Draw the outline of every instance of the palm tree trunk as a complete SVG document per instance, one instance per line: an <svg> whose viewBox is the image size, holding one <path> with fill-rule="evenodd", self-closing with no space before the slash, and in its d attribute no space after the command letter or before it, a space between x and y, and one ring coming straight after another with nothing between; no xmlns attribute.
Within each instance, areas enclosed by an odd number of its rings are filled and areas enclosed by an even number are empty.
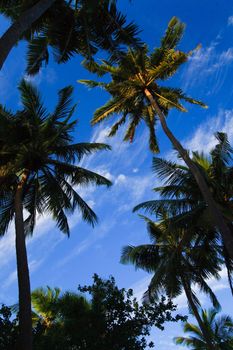
<svg viewBox="0 0 233 350"><path fill-rule="evenodd" d="M19 326L20 332L18 349L23 350L32 350L32 329L31 306L31 297L30 284L28 264L26 248L24 228L22 196L24 184L26 183L28 175L26 171L22 176L20 183L19 183L16 191L14 204L15 206L15 220L16 242L16 251L17 267L18 279L19 301Z"/></svg>
<svg viewBox="0 0 233 350"><path fill-rule="evenodd" d="M30 28L31 25L44 14L47 9L56 1L54 0L40 0L33 6L29 9L24 12L19 18L19 19L14 22L3 35L0 39L0 71L8 55L12 49L17 43L21 38L25 31Z"/></svg>
<svg viewBox="0 0 233 350"><path fill-rule="evenodd" d="M196 164L192 161L187 152L176 138L168 127L166 122L166 118L158 105L156 101L148 89L145 89L145 94L152 106L156 112L160 120L163 129L165 133L186 164L189 168L194 177L205 200L208 206L213 219L216 225L220 231L222 235L223 241L226 248L230 257L233 258L233 237L232 233L224 219L222 213L218 208L208 187L205 180Z"/></svg>
<svg viewBox="0 0 233 350"><path fill-rule="evenodd" d="M190 285L187 283L184 276L181 276L181 278L185 293L188 300L189 304L196 319L200 328L204 338L205 338L206 343L209 350L214 350L214 346L211 341L207 330L206 329L204 324L200 316L197 308L192 296L192 293Z"/></svg>

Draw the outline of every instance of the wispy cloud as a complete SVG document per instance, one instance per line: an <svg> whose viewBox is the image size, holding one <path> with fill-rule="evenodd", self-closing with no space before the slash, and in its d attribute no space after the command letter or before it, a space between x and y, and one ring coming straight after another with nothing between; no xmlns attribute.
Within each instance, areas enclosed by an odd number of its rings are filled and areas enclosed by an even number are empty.
<svg viewBox="0 0 233 350"><path fill-rule="evenodd" d="M57 80L58 78L56 73L54 69L49 67L46 67L46 69L42 68L37 75L33 76L32 76L25 74L24 77L25 80L39 86L42 82L44 82L48 84L54 84Z"/></svg>
<svg viewBox="0 0 233 350"><path fill-rule="evenodd" d="M8 276L5 280L3 284L2 285L2 289L4 290L8 288L14 283L16 283L17 279L17 271L15 268ZM31 274L37 270L39 268L43 261L43 259L39 260L33 260L29 262L29 268L30 274Z"/></svg>
<svg viewBox="0 0 233 350"><path fill-rule="evenodd" d="M182 81L185 89L195 86L196 87L202 85L205 80L205 86L211 86L211 91L208 91L208 93L216 93L220 89L224 82L228 68L232 64L233 60L233 47L230 47L224 50L220 51L219 46L219 40L217 37L209 46L203 47L195 51L193 55L190 58L184 71Z"/></svg>
<svg viewBox="0 0 233 350"><path fill-rule="evenodd" d="M228 19L228 26L233 26L233 16L229 16Z"/></svg>
<svg viewBox="0 0 233 350"><path fill-rule="evenodd" d="M129 287L134 290L134 296L138 299L136 300L141 301L143 296L143 295L147 289L151 279L151 276L146 276L138 281Z"/></svg>
<svg viewBox="0 0 233 350"><path fill-rule="evenodd" d="M208 118L205 122L200 125L193 134L188 137L183 143L186 148L195 151L201 151L208 152L216 145L217 141L214 135L217 131L224 132L228 134L229 141L233 144L233 110L225 110L221 109L216 116Z"/></svg>
<svg viewBox="0 0 233 350"><path fill-rule="evenodd" d="M107 222L105 222L98 227L97 226L96 230L85 239L80 242L74 249L70 251L68 255L63 258L58 262L57 267L60 268L69 263L92 246L98 241L102 240L110 231L114 226L116 223L116 219L112 219Z"/></svg>

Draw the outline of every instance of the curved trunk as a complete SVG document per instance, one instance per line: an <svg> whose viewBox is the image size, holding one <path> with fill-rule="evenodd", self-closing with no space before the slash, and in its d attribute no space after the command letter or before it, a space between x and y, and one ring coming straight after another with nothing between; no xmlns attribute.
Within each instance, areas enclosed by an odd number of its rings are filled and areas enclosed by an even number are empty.
<svg viewBox="0 0 233 350"><path fill-rule="evenodd" d="M215 349L214 345L213 345L207 330L206 329L204 324L199 314L198 310L194 301L192 295L191 287L186 282L184 277L181 277L184 290L190 306L195 317L197 321L207 345L208 349L209 350L213 350Z"/></svg>
<svg viewBox="0 0 233 350"><path fill-rule="evenodd" d="M17 269L18 279L19 301L19 328L20 332L19 339L18 349L23 350L32 350L32 329L31 306L31 295L29 273L27 256L25 238L24 229L23 210L22 199L23 187L27 180L27 173L25 172L22 176L21 180L18 186L16 191L14 204L15 206L15 220L16 242L16 249Z"/></svg>
<svg viewBox="0 0 233 350"><path fill-rule="evenodd" d="M213 219L215 223L222 235L223 241L226 248L230 257L233 258L233 237L232 233L224 219L222 214L220 210L219 210L207 185L206 182L199 169L189 156L187 151L183 147L181 144L175 137L167 125L165 117L163 113L159 107L156 101L148 89L145 89L145 94L152 106L156 112L160 120L163 130L167 136L186 164L189 168L195 179L202 194L204 199L208 206Z"/></svg>
<svg viewBox="0 0 233 350"><path fill-rule="evenodd" d="M18 42L21 38L25 31L30 28L33 23L42 16L55 1L56 0L40 0L33 6L29 9L24 12L19 18L19 19L14 22L3 35L0 39L0 71L8 55L12 49Z"/></svg>

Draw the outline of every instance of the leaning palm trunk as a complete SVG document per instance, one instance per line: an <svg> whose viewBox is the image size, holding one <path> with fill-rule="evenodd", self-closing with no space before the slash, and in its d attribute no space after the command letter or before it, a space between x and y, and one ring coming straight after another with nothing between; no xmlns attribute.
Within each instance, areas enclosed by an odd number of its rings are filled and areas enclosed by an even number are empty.
<svg viewBox="0 0 233 350"><path fill-rule="evenodd" d="M16 242L17 271L18 275L19 302L19 327L20 331L18 349L23 350L32 350L32 330L31 307L31 297L30 284L28 264L26 248L24 227L23 212L22 197L24 184L26 183L27 179L27 173L25 172L22 176L21 180L17 188L15 198L15 220Z"/></svg>
<svg viewBox="0 0 233 350"><path fill-rule="evenodd" d="M17 21L15 21L3 35L0 39L0 71L8 55L12 49L17 43L21 38L25 31L29 29L31 25L45 13L51 6L56 0L40 0L33 6L22 14Z"/></svg>
<svg viewBox="0 0 233 350"><path fill-rule="evenodd" d="M159 106L153 96L148 89L145 89L145 94L152 106L156 112L160 120L163 130L175 148L179 153L182 158L191 171L208 206L213 219L216 225L220 231L222 235L223 241L227 251L230 257L233 258L233 238L232 233L225 221L222 214L218 208L208 187L205 180L202 175L196 164L192 161L187 152L176 138L168 127L166 121L165 117Z"/></svg>
<svg viewBox="0 0 233 350"><path fill-rule="evenodd" d="M208 349L209 350L215 350L215 348L212 344L212 342L207 331L205 326L200 316L197 308L193 299L191 289L189 285L186 281L183 275L181 278L185 293L190 306L195 317L197 321L207 345Z"/></svg>

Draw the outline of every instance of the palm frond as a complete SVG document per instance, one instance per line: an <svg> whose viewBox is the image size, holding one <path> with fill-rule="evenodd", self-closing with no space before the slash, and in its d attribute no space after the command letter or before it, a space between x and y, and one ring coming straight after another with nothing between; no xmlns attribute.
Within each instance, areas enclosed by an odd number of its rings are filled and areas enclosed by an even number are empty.
<svg viewBox="0 0 233 350"><path fill-rule="evenodd" d="M14 200L13 193L7 192L3 193L2 192L0 199L0 236L1 236L5 235L14 216Z"/></svg>
<svg viewBox="0 0 233 350"><path fill-rule="evenodd" d="M117 132L120 126L124 124L126 121L127 114L124 114L111 128L111 129L108 135L110 137L114 136Z"/></svg>
<svg viewBox="0 0 233 350"><path fill-rule="evenodd" d="M74 111L72 103L72 99L73 87L71 86L67 86L59 91L58 93L59 99L53 114L54 120L58 121L56 120L67 118L68 115L69 117L72 110L72 112Z"/></svg>
<svg viewBox="0 0 233 350"><path fill-rule="evenodd" d="M178 184L177 185L182 183L182 182L186 177L187 171L187 167L180 165L179 165L174 162L160 158L154 157L153 159L152 168L153 172L163 181L165 181L165 184L174 185Z"/></svg>
<svg viewBox="0 0 233 350"><path fill-rule="evenodd" d="M45 32L43 35L38 36L34 38L29 42L27 56L27 62L26 73L31 76L35 75L39 72L42 67L43 63L48 64L49 57L48 44L48 40Z"/></svg>
<svg viewBox="0 0 233 350"><path fill-rule="evenodd" d="M109 145L100 143L76 143L78 144L73 144L61 146L60 146L53 150L58 157L59 158L63 159L67 162L75 162L76 158L79 162L84 156L86 156L90 155L98 151L107 150L111 150L111 148Z"/></svg>
<svg viewBox="0 0 233 350"><path fill-rule="evenodd" d="M47 113L45 108L43 105L41 97L36 87L32 84L24 79L20 82L18 88L21 94L21 100L25 110L27 112L28 116L28 117L32 117L38 119L43 120L47 117Z"/></svg>
<svg viewBox="0 0 233 350"><path fill-rule="evenodd" d="M176 16L172 17L168 24L168 26L164 36L161 40L161 47L164 49L172 49L176 47L180 41L183 35L185 27L184 23L181 22Z"/></svg>
<svg viewBox="0 0 233 350"><path fill-rule="evenodd" d="M144 270L148 272L153 272L158 261L158 252L156 246L152 244L148 244L144 245L141 245L136 247L134 246L127 246L122 249L121 259L121 263L124 264L129 264L129 263L134 265L137 270L137 268L141 268Z"/></svg>
<svg viewBox="0 0 233 350"><path fill-rule="evenodd" d="M81 79L77 81L82 84L87 86L88 88L92 88L99 87L104 88L106 87L106 83L98 82L97 82L93 80L92 80Z"/></svg>
<svg viewBox="0 0 233 350"><path fill-rule="evenodd" d="M121 107L121 99L113 98L114 99L110 99L106 104L95 111L94 116L91 122L92 124L93 125L100 122L115 113L119 111Z"/></svg>
<svg viewBox="0 0 233 350"><path fill-rule="evenodd" d="M96 173L78 166L66 163L61 162L56 160L49 160L48 164L49 163L55 166L55 171L58 175L67 176L71 182L72 185L85 185L93 183L93 184L100 185L104 185L108 186L108 187L112 185L111 181L100 175Z"/></svg>

